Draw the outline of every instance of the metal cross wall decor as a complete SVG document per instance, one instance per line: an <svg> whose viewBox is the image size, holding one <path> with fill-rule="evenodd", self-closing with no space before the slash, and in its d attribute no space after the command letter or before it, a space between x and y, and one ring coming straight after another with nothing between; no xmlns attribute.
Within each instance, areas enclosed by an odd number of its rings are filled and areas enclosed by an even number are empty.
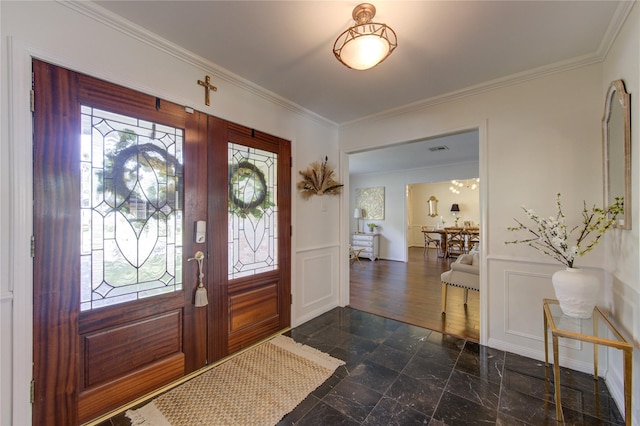
<svg viewBox="0 0 640 426"><path fill-rule="evenodd" d="M206 76L204 81L200 80L197 81L197 83L205 88L205 105L208 106L210 105L210 91L217 91L217 87L213 86L210 82L211 81L210 76L206 75Z"/></svg>

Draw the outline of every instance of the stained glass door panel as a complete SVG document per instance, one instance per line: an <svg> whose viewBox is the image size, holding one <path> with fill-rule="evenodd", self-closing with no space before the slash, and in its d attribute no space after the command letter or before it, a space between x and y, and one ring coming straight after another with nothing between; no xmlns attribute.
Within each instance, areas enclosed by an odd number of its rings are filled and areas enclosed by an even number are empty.
<svg viewBox="0 0 640 426"><path fill-rule="evenodd" d="M210 179L209 193L225 195L226 214L215 214L210 221L222 227L227 226L227 233L216 238L225 254L217 257L216 249L212 248L213 265L218 260L211 273L220 275L219 300L223 303L216 312L221 312L220 321L224 322L224 329L220 341L227 345L223 352L233 353L290 325L290 295L291 188L291 150L289 141L232 123L209 119L209 129L215 129L215 133L209 141L216 151L210 151L209 164L222 156L225 161L225 170L214 169L215 179ZM216 201L223 204L220 196Z"/></svg>
<svg viewBox="0 0 640 426"><path fill-rule="evenodd" d="M265 151L229 142L228 148L229 176L228 249L228 276L229 280L276 270L278 266L278 231L277 180L278 162L277 153Z"/></svg>
<svg viewBox="0 0 640 426"><path fill-rule="evenodd" d="M81 106L81 198L81 310L88 310L175 291L182 290L182 233L183 225L182 198L183 130L86 106Z"/></svg>

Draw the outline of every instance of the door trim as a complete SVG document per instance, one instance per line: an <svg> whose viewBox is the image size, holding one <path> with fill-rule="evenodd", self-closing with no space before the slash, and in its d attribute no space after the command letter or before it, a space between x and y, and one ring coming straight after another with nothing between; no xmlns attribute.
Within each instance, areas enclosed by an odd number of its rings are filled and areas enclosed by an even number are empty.
<svg viewBox="0 0 640 426"><path fill-rule="evenodd" d="M11 38L9 42L10 73L8 77L9 122L8 130L10 159L9 166L9 177L10 197L9 220L11 224L9 238L8 268L9 286L13 294L12 319L13 342L12 363L12 424L32 424L32 409L30 401L30 383L32 376L33 348L33 262L30 256L31 238L33 227L33 169L32 161L33 149L32 116L30 111L29 94L31 87L31 60L37 55L25 45ZM29 141L29 143L19 143L15 141Z"/></svg>
<svg viewBox="0 0 640 426"><path fill-rule="evenodd" d="M33 373L33 262L30 256L33 230L33 166L32 162L33 150L33 120L30 108L30 92L32 85L32 61L36 59L116 84L125 86L133 90L149 93L171 102L175 102L171 94L122 81L121 77L106 73L87 63L65 58L51 51L45 51L14 37L8 37L7 54L9 64L7 76L8 121L7 125L9 162L8 169L9 205L7 212L11 226L9 230L7 260L10 297L12 301L11 323L12 339L11 419L14 424L32 424L33 415L30 397L30 384Z"/></svg>
<svg viewBox="0 0 640 426"><path fill-rule="evenodd" d="M341 148L339 154L341 169L341 174L344 178L344 196L346 201L341 208L340 221L341 225L340 240L342 244L341 269L339 280L339 302L342 307L349 303L349 266L347 253L350 231L350 206L349 201L350 197L349 164L349 155L357 151L353 148ZM478 163L480 179L484 182L480 187L479 198L480 227L488 232L488 196L490 184L488 178L488 119L484 118L465 126L461 126L451 129L433 130L433 134L426 135L421 138L428 138L465 131L478 129L478 142L479 156ZM487 258L487 238L482 238L481 244L480 303L480 344L488 345L489 337L489 313ZM388 146L384 144L367 148L378 149ZM364 149L368 147L359 147L358 150ZM404 227L406 230L406 214Z"/></svg>

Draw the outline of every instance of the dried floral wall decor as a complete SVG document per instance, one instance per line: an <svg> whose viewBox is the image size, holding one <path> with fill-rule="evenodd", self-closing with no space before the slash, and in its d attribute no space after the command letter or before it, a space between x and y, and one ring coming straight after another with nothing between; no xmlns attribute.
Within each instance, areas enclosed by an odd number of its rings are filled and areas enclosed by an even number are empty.
<svg viewBox="0 0 640 426"><path fill-rule="evenodd" d="M308 199L313 195L339 195L344 184L341 184L334 179L334 171L332 167L328 165L328 157L326 157L322 163L317 161L312 163L307 169L299 172L303 179L297 183L297 187L304 199Z"/></svg>

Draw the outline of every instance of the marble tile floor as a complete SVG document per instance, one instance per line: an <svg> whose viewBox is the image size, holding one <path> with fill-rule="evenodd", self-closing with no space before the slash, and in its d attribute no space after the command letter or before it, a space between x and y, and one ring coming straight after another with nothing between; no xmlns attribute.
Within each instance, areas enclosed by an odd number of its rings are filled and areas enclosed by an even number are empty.
<svg viewBox="0 0 640 426"><path fill-rule="evenodd" d="M288 334L297 341L319 349L345 361L345 365L282 420L279 425L409 425L418 424L438 426L479 425L557 425L552 383L545 380L544 362L489 348L476 343L348 308L337 308L292 330ZM561 373L562 397L565 425L624 425L624 421L603 380L594 381L591 375L563 368Z"/></svg>
<svg viewBox="0 0 640 426"><path fill-rule="evenodd" d="M545 368L543 362L486 347L470 341L349 308L336 308L286 333L295 340L328 353L346 362L328 380L305 399L297 408L282 419L279 425L430 425L434 426L483 425L557 425L552 382L545 381ZM594 381L591 375L563 368L561 374L563 411L566 425L623 425L624 421L603 380ZM122 414L100 424L100 426L122 426L131 424Z"/></svg>

